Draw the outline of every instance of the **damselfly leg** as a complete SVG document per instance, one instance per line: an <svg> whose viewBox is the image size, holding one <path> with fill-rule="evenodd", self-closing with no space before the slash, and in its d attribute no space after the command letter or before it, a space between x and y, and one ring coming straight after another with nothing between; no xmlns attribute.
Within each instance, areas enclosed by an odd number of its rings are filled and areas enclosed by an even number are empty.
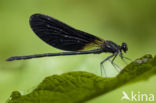
<svg viewBox="0 0 156 103"><path fill-rule="evenodd" d="M102 69L104 72L104 74L107 79L106 71L104 67L104 63L108 60L114 56L116 56L114 54L110 56L105 59L100 63L101 75L102 77Z"/></svg>

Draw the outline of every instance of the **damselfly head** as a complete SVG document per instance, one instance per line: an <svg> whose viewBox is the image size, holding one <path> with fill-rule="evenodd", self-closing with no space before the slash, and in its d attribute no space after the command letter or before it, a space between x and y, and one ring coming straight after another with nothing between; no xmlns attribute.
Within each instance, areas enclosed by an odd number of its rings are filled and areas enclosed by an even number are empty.
<svg viewBox="0 0 156 103"><path fill-rule="evenodd" d="M120 51L122 51L122 50L126 53L128 51L128 47L126 43L123 42L121 46Z"/></svg>

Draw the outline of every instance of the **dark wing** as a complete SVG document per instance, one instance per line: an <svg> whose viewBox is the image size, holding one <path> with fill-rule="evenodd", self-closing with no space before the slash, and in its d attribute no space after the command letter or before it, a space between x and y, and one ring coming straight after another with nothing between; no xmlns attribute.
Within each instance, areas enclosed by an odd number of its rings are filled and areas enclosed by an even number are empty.
<svg viewBox="0 0 156 103"><path fill-rule="evenodd" d="M92 45L97 46L101 46L98 44L102 44L104 41L97 37L92 35L73 28L55 19L45 15L41 14L35 14L30 17L30 24L32 29L39 37L41 39L52 46L59 49L70 51L76 51L84 49L84 47L85 47L91 44Z"/></svg>

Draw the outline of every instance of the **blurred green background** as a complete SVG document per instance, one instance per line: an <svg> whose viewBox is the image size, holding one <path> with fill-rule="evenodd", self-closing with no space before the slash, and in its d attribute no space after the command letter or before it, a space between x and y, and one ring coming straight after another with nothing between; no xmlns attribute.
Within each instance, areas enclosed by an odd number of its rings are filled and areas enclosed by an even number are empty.
<svg viewBox="0 0 156 103"><path fill-rule="evenodd" d="M156 55L156 44L155 40L156 36L156 0L0 0L0 103L4 103L8 99L11 92L17 90L25 93L29 92L35 88L46 76L54 74L60 74L65 72L76 71L86 71L94 73L100 76L100 68L99 63L110 54L90 55L71 56L43 58L39 59L34 59L23 61L6 62L5 59L11 56L45 53L51 52L49 53L61 52L61 50L56 49L48 45L41 40L34 34L29 25L29 18L32 14L36 13L40 13L45 14L51 16L72 26L75 28L88 32L92 34L100 37L106 40L111 40L119 44L125 42L128 44L129 50L125 55L133 60L145 54L149 54ZM132 91L136 92L140 91L142 93L152 93L156 95L156 90L155 85L156 77L152 77L152 78L145 82L141 82L131 85L120 88L103 96L100 96L88 102L89 103L104 103L102 102L111 103L121 103L121 102L125 103L127 101L121 101L120 99L122 96L122 91L126 91L128 94ZM104 65L107 69L107 76L114 76L118 74L108 62ZM126 66L118 57L115 62L122 67Z"/></svg>

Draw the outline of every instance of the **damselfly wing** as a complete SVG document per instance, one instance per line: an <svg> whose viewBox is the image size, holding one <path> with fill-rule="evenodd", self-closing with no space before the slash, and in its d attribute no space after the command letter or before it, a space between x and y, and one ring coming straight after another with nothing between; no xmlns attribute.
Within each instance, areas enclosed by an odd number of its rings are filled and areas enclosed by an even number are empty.
<svg viewBox="0 0 156 103"><path fill-rule="evenodd" d="M70 51L74 51L87 50L84 48L90 49L87 47L101 47L102 44L103 46L104 40L101 39L95 36L90 34L76 29L51 17L41 14L35 14L30 17L30 24L32 29L38 37L50 45L54 47L63 50Z"/></svg>

